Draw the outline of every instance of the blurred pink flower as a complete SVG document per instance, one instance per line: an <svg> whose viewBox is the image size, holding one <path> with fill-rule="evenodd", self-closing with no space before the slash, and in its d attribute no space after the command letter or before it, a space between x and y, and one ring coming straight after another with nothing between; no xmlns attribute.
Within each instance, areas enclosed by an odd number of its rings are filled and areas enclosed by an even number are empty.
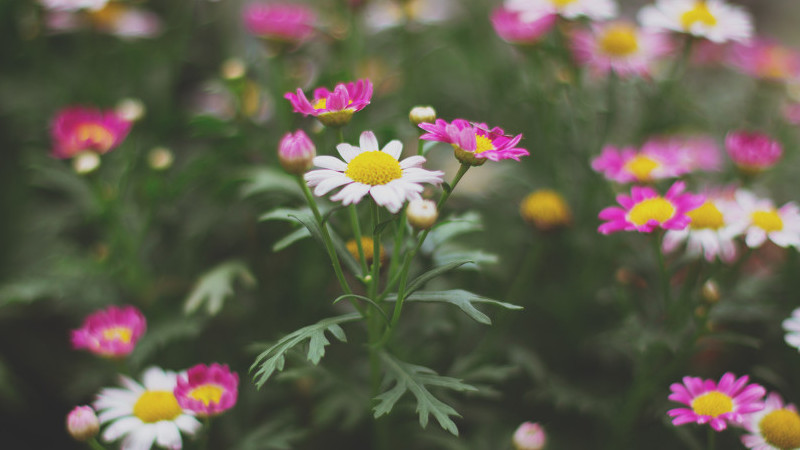
<svg viewBox="0 0 800 450"><path fill-rule="evenodd" d="M519 161L520 156L529 156L528 150L515 147L523 139L521 134L514 136L506 135L502 128L496 127L489 129L485 123L475 123L462 119L455 119L451 124L441 119L437 119L434 123L422 123L418 126L427 132L419 138L423 140L437 141L451 144L455 148L456 157L462 162L474 165L484 164L487 160L498 161L508 159Z"/></svg>
<svg viewBox="0 0 800 450"><path fill-rule="evenodd" d="M749 377L745 375L737 379L732 373L725 373L717 384L714 380L688 376L683 378L683 383L675 383L670 386L672 392L668 398L673 401L689 406L689 408L678 408L669 410L667 414L673 418L672 424L677 426L689 423L708 424L716 431L722 431L730 425L742 426L745 422L746 415L759 411L764 408L763 398L766 392L764 388L757 384L747 384Z"/></svg>
<svg viewBox="0 0 800 450"><path fill-rule="evenodd" d="M638 183L677 177L690 171L689 167L683 165L671 142L655 140L649 142L639 151L633 148L627 148L619 149L613 146L606 146L598 157L592 160L591 165L596 172L601 173L608 179L620 183Z"/></svg>
<svg viewBox="0 0 800 450"><path fill-rule="evenodd" d="M754 78L776 81L784 81L794 79L800 76L800 53L771 40L765 39L756 39L747 43L738 43L733 46L729 54L729 62L733 67Z"/></svg>
<svg viewBox="0 0 800 450"><path fill-rule="evenodd" d="M785 106L783 111L785 119L792 125L800 125L800 102L796 102L794 103L790 103Z"/></svg>
<svg viewBox="0 0 800 450"><path fill-rule="evenodd" d="M781 144L764 133L743 131L732 131L726 136L725 143L728 154L736 165L745 172L750 173L757 173L769 168L776 164L781 158L783 154L783 148Z"/></svg>
<svg viewBox="0 0 800 450"><path fill-rule="evenodd" d="M665 34L644 31L627 22L594 23L590 30L578 30L573 33L571 45L576 59L580 65L587 66L593 74L600 76L607 75L611 70L623 78L636 77L648 77L651 73L653 64L673 49L669 38Z"/></svg>
<svg viewBox="0 0 800 450"><path fill-rule="evenodd" d="M313 165L313 159L316 155L316 150L314 144L303 130L298 130L294 133L288 133L284 135L279 144L278 152L279 162L286 171L293 174L300 175L308 171Z"/></svg>
<svg viewBox="0 0 800 450"><path fill-rule="evenodd" d="M99 420L93 408L89 406L77 406L67 415L67 430L72 437L78 441L86 441L96 436L99 431Z"/></svg>
<svg viewBox="0 0 800 450"><path fill-rule="evenodd" d="M662 198L653 188L636 186L632 187L630 196L622 194L617 196L617 201L622 207L614 206L603 209L598 216L601 220L607 221L599 226L598 231L603 234L609 234L620 231L635 231L648 233L657 229L674 230L684 230L692 220L686 213L702 205L705 200L704 196L684 192L686 183L678 181L672 186Z"/></svg>
<svg viewBox="0 0 800 450"><path fill-rule="evenodd" d="M89 10L99 10L106 6L108 0L39 0L39 1L45 9L52 11L76 11L84 9Z"/></svg>
<svg viewBox="0 0 800 450"><path fill-rule="evenodd" d="M355 82L341 83L337 84L333 92L324 87L320 87L314 90L313 97L313 103L309 101L301 89L297 89L296 93L287 93L283 96L292 103L293 111L307 116L311 115L318 118L324 125L333 127L342 126L348 123L354 113L361 110L370 103L374 87L369 79L362 79Z"/></svg>
<svg viewBox="0 0 800 450"><path fill-rule="evenodd" d="M56 116L52 123L51 132L53 143L53 156L61 159L70 158L83 151L92 151L100 154L104 154L120 145L127 135L131 126L131 122L125 120L113 110L102 111L97 109L81 106L73 106L61 110Z"/></svg>
<svg viewBox="0 0 800 450"><path fill-rule="evenodd" d="M556 22L558 16L555 14L544 15L538 19L528 22L523 22L520 18L519 12L500 7L495 9L492 13L490 19L497 34L505 41L516 44L532 44L537 42L547 33L552 29Z"/></svg>
<svg viewBox="0 0 800 450"><path fill-rule="evenodd" d="M687 172L702 171L716 171L721 170L723 161L722 153L718 144L712 137L705 135L674 135L654 138L647 141L642 148L642 154L657 153L656 147L663 152L674 156L674 160L678 167Z"/></svg>
<svg viewBox="0 0 800 450"><path fill-rule="evenodd" d="M146 330L146 319L139 310L132 306L118 307L112 306L104 310L97 311L86 318L81 328L71 331L71 341L74 349L86 349L93 353L107 357L124 357L133 351L137 342Z"/></svg>
<svg viewBox="0 0 800 450"><path fill-rule="evenodd" d="M191 368L184 374L178 374L177 383L173 392L178 403L183 409L191 411L199 417L208 417L215 416L232 408L237 403L239 377L235 372L231 372L228 366L214 363L209 366L203 364L199 364Z"/></svg>
<svg viewBox="0 0 800 450"><path fill-rule="evenodd" d="M253 35L263 38L298 43L308 40L313 34L317 19L315 12L311 9L300 4L284 3L252 3L245 6L243 12L243 20L246 28Z"/></svg>
<svg viewBox="0 0 800 450"><path fill-rule="evenodd" d="M516 450L539 450L543 449L546 443L546 435L543 428L537 423L525 422L518 427L513 436L513 444Z"/></svg>

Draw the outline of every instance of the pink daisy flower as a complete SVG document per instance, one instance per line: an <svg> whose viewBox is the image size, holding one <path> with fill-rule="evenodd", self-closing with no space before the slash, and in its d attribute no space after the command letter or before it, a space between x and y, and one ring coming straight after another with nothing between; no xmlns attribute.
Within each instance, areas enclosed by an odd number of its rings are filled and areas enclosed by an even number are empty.
<svg viewBox="0 0 800 450"><path fill-rule="evenodd" d="M341 83L337 84L333 92L324 87L319 87L314 90L312 101L309 101L301 89L297 89L296 93L287 93L283 96L292 103L293 111L307 116L311 115L318 118L324 125L332 127L339 127L348 123L354 113L361 110L370 103L373 92L373 85L369 79L362 79L355 82Z"/></svg>
<svg viewBox="0 0 800 450"><path fill-rule="evenodd" d="M764 409L749 415L745 419L745 428L751 433L741 437L742 443L748 448L756 450L784 450L789 449L793 450L800 449L800 416L794 404L784 404L783 400L779 394L772 392L767 396Z"/></svg>
<svg viewBox="0 0 800 450"><path fill-rule="evenodd" d="M769 168L776 164L781 158L783 154L783 146L777 141L772 139L766 134L757 132L737 131L732 131L726 136L725 143L726 148L729 155L739 169L747 173L754 174Z"/></svg>
<svg viewBox="0 0 800 450"><path fill-rule="evenodd" d="M651 141L639 151L633 148L627 148L619 149L613 146L606 146L598 157L591 161L591 166L596 172L601 173L608 179L620 183L640 183L677 177L688 172L689 168L681 164L678 153L674 151L673 143L666 141Z"/></svg>
<svg viewBox="0 0 800 450"><path fill-rule="evenodd" d="M491 129L484 123L475 123L462 119L457 119L449 124L440 118L433 123L422 123L418 126L427 132L419 137L419 139L449 143L453 146L456 158L463 163L476 166L484 164L488 160L496 161L511 159L518 161L521 156L528 156L529 152L525 149L514 147L522 140L522 135L512 136L507 136L502 128L496 127Z"/></svg>
<svg viewBox="0 0 800 450"><path fill-rule="evenodd" d="M785 81L797 78L800 74L800 53L771 40L765 39L756 39L747 43L738 43L733 46L729 54L729 62L733 67L750 76L761 79L777 81Z"/></svg>
<svg viewBox="0 0 800 450"><path fill-rule="evenodd" d="M599 226L598 231L603 234L608 234L620 231L636 231L649 233L656 229L675 230L681 230L687 227L691 221L688 212L702 205L705 200L704 196L687 193L683 193L686 184L680 181L673 184L663 197L650 187L633 186L630 197L623 194L617 196L617 201L622 207L613 206L603 209L599 214L599 218L607 221Z"/></svg>
<svg viewBox="0 0 800 450"><path fill-rule="evenodd" d="M314 34L314 27L317 21L315 12L306 6L289 3L252 3L244 7L243 14L244 25L251 34L262 38L295 43L299 43L307 40Z"/></svg>
<svg viewBox="0 0 800 450"><path fill-rule="evenodd" d="M178 374L177 383L173 392L178 403L183 409L191 411L199 417L209 417L217 415L232 408L237 403L239 377L235 372L231 372L228 366L214 363L209 366L199 364L191 368L184 374Z"/></svg>
<svg viewBox="0 0 800 450"><path fill-rule="evenodd" d="M136 308L132 306L119 307L111 306L109 308L95 312L86 318L81 328L71 331L71 341L74 349L86 349L100 356L117 358L126 356L132 352L137 342L146 330L146 320L142 313Z"/></svg>
<svg viewBox="0 0 800 450"><path fill-rule="evenodd" d="M683 383L675 383L670 386L672 392L668 398L673 401L689 406L689 408L676 408L668 411L668 415L673 418L672 424L678 426L689 423L708 424L716 431L721 431L727 428L728 424L740 426L745 423L745 415L759 411L764 408L763 398L766 392L764 388L757 384L747 384L749 377L745 375L737 379L732 373L725 373L718 383L711 379L704 380L698 377L683 377Z"/></svg>
<svg viewBox="0 0 800 450"><path fill-rule="evenodd" d="M510 43L517 44L533 44L537 42L547 33L552 29L556 22L558 16L554 14L545 15L533 21L527 22L521 20L521 14L517 11L511 10L501 7L494 10L491 15L490 19L497 34L504 40Z"/></svg>
<svg viewBox="0 0 800 450"><path fill-rule="evenodd" d="M114 110L103 111L92 108L80 106L73 106L61 110L53 120L51 128L51 135L53 142L53 156L62 159L71 158L84 151L89 151L104 154L120 145L127 135L131 127L131 122L124 119Z"/></svg>
<svg viewBox="0 0 800 450"><path fill-rule="evenodd" d="M665 34L643 31L631 23L621 22L597 23L592 25L591 30L578 30L573 33L571 45L575 58L580 65L587 66L595 75L600 76L606 75L612 71L623 78L636 77L648 77L655 62L671 51L672 47L670 40Z"/></svg>

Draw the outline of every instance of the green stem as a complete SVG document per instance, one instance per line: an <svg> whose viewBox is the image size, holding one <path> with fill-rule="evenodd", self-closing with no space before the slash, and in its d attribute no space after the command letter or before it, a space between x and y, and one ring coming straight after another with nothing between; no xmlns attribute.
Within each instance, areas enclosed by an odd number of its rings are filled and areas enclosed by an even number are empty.
<svg viewBox="0 0 800 450"><path fill-rule="evenodd" d="M353 293L345 277L340 263L327 228L327 224L323 222L322 217L312 194L305 181L302 176L297 176L296 179L307 200L308 203L320 228L324 243L333 267L335 273L343 291L349 295ZM348 299L354 307L361 313L362 317L365 317L365 310L352 297Z"/></svg>
<svg viewBox="0 0 800 450"><path fill-rule="evenodd" d="M667 270L663 251L662 249L663 233L657 234L653 240L658 266L660 284L662 293L663 305L663 311L667 312L667 309L671 303L670 284L669 274Z"/></svg>
<svg viewBox="0 0 800 450"><path fill-rule="evenodd" d="M691 50L694 40L694 38L690 35L686 35L685 38L683 48L680 56L675 61L669 72L668 79L669 81L673 81L682 75L683 71L688 64L688 61L691 54Z"/></svg>
<svg viewBox="0 0 800 450"><path fill-rule="evenodd" d="M362 270L362 276L365 276L367 272L367 265L362 240L362 234L358 217L356 204L352 204L348 207L350 220L353 231Z"/></svg>
<svg viewBox="0 0 800 450"><path fill-rule="evenodd" d="M103 446L98 442L96 438L93 437L87 441L87 444L91 449L96 450L106 450L104 446Z"/></svg>
<svg viewBox="0 0 800 450"><path fill-rule="evenodd" d="M602 149L610 134L613 124L616 119L617 111L617 90L619 82L619 78L613 69L609 74L607 82L607 87L606 110L598 147Z"/></svg>
<svg viewBox="0 0 800 450"><path fill-rule="evenodd" d="M393 248L388 271L389 279L394 278L403 245L403 243L407 226L407 220L406 211L404 208L400 213L399 220L394 222L395 232L394 248Z"/></svg>
<svg viewBox="0 0 800 450"><path fill-rule="evenodd" d="M418 139L418 154L419 156L423 156L424 151L423 150L424 145L424 141L420 139Z"/></svg>
<svg viewBox="0 0 800 450"><path fill-rule="evenodd" d="M708 444L707 449L710 450L714 450L715 446L716 431L713 428L709 427L708 430L708 438L707 442Z"/></svg>
<svg viewBox="0 0 800 450"><path fill-rule="evenodd" d="M204 432L200 443L199 444L199 450L206 450L209 445L211 429L211 419L212 418L208 417L203 418Z"/></svg>
<svg viewBox="0 0 800 450"><path fill-rule="evenodd" d="M344 127L340 126L335 128L336 132L337 141L339 141L335 144L343 143L345 142L343 132L343 128Z"/></svg>
<svg viewBox="0 0 800 450"><path fill-rule="evenodd" d="M371 391L371 398L374 399L380 394L381 374L381 368L378 342L381 337L381 328L382 324L379 312L373 309L368 309L368 329ZM378 227L380 220L379 206L374 202L370 202L371 210L373 233L373 250L372 271L371 278L368 285L368 296L380 306L380 301L377 297L379 285L380 265L380 231ZM382 446L381 442L383 433L376 424L375 434L378 447Z"/></svg>

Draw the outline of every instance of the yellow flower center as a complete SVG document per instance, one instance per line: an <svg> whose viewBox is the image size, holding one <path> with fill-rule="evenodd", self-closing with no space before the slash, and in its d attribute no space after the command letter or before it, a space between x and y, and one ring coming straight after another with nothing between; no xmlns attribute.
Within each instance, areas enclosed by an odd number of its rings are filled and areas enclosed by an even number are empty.
<svg viewBox="0 0 800 450"><path fill-rule="evenodd" d="M373 186L378 185L384 185L393 180L401 178L402 174L402 170L398 161L388 154L380 151L368 151L360 154L351 160L346 169L345 175L354 181Z"/></svg>
<svg viewBox="0 0 800 450"><path fill-rule="evenodd" d="M637 155L626 163L624 166L625 170L633 175L640 181L649 181L651 178L651 173L660 166L659 162L649 157L642 155Z"/></svg>
<svg viewBox="0 0 800 450"><path fill-rule="evenodd" d="M617 24L609 27L600 39L599 44L602 52L608 55L616 56L620 57L625 56L635 53L639 47L636 30L634 27L626 24Z"/></svg>
<svg viewBox="0 0 800 450"><path fill-rule="evenodd" d="M676 211L673 204L661 197L656 197L641 201L632 208L628 214L628 219L638 226L644 225L652 220L662 223L670 219L674 216Z"/></svg>
<svg viewBox="0 0 800 450"><path fill-rule="evenodd" d="M476 134L476 148L474 153L478 154L484 152L484 151L495 150L495 148L490 138Z"/></svg>
<svg viewBox="0 0 800 450"><path fill-rule="evenodd" d="M224 390L222 387L212 384L205 384L193 389L187 396L193 399L201 401L206 407L211 403L219 403Z"/></svg>
<svg viewBox="0 0 800 450"><path fill-rule="evenodd" d="M373 259L374 253L373 239L369 237L361 237L361 244L367 264L371 264ZM346 243L346 247L349 253L358 261L360 257L358 250L358 244L353 238ZM379 258L382 262L386 256L385 248L381 245L379 252Z"/></svg>
<svg viewBox="0 0 800 450"><path fill-rule="evenodd" d="M733 401L729 396L718 391L712 391L697 397L692 401L691 406L696 414L706 416L717 417L733 410Z"/></svg>
<svg viewBox="0 0 800 450"><path fill-rule="evenodd" d="M124 343L130 343L132 336L132 332L131 328L118 326L104 329L102 332L103 339L107 341L120 341Z"/></svg>
<svg viewBox="0 0 800 450"><path fill-rule="evenodd" d="M90 141L98 145L104 151L110 149L114 142L114 135L106 128L98 124L91 123L87 123L79 126L76 131L78 139L82 141Z"/></svg>
<svg viewBox="0 0 800 450"><path fill-rule="evenodd" d="M694 24L699 22L709 26L713 26L717 24L717 20L710 11L705 1L698 1L692 9L682 14L681 19L681 23L684 29L688 31Z"/></svg>
<svg viewBox="0 0 800 450"><path fill-rule="evenodd" d="M133 414L145 423L155 423L164 420L173 420L183 412L172 392L168 391L148 391L142 393L133 408Z"/></svg>
<svg viewBox="0 0 800 450"><path fill-rule="evenodd" d="M780 409L769 413L763 417L759 423L760 433L767 443L781 450L790 450L800 447L800 417L796 412L785 409Z"/></svg>
<svg viewBox="0 0 800 450"><path fill-rule="evenodd" d="M326 108L327 99L325 98L319 98L312 106L315 110L324 109Z"/></svg>
<svg viewBox="0 0 800 450"><path fill-rule="evenodd" d="M540 190L530 194L521 202L520 212L523 218L538 227L544 229L551 229L559 226L568 224L571 220L571 213L568 206L561 195L554 191L550 190Z"/></svg>
<svg viewBox="0 0 800 450"><path fill-rule="evenodd" d="M783 222L781 218L775 210L768 211L757 211L752 213L751 216L752 224L762 229L767 232L781 231L783 228Z"/></svg>
<svg viewBox="0 0 800 450"><path fill-rule="evenodd" d="M707 201L699 207L687 213L687 214L691 219L691 223L690 225L692 229L710 229L717 230L721 228L725 225L723 215L713 202Z"/></svg>
<svg viewBox="0 0 800 450"><path fill-rule="evenodd" d="M561 8L570 4L576 1L577 0L551 0L552 3L557 7Z"/></svg>

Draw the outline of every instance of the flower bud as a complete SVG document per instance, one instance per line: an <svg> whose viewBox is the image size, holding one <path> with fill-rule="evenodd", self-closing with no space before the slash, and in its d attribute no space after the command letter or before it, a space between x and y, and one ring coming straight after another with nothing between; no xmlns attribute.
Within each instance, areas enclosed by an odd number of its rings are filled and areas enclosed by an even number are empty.
<svg viewBox="0 0 800 450"><path fill-rule="evenodd" d="M288 133L282 138L279 144L278 154L280 163L285 170L290 173L296 175L302 175L312 167L316 151L314 144L301 129L294 133Z"/></svg>
<svg viewBox="0 0 800 450"><path fill-rule="evenodd" d="M77 174L84 175L94 171L99 167L101 162L98 154L91 151L85 151L79 153L73 158L72 163L73 169Z"/></svg>
<svg viewBox="0 0 800 450"><path fill-rule="evenodd" d="M543 449L546 443L546 435L542 427L537 423L525 422L516 430L513 436L513 444L516 450L539 450Z"/></svg>
<svg viewBox="0 0 800 450"><path fill-rule="evenodd" d="M140 120L145 114L145 106L141 100L133 98L127 98L120 101L115 108L115 112L123 119L129 122L134 122Z"/></svg>
<svg viewBox="0 0 800 450"><path fill-rule="evenodd" d="M538 229L544 231L548 231L568 226L571 223L572 217L570 209L563 197L555 191L543 189L535 191L524 198L520 205L520 213L524 220Z"/></svg>
<svg viewBox="0 0 800 450"><path fill-rule="evenodd" d="M431 228L438 218L438 211L435 202L425 199L417 199L409 202L406 211L409 224L414 228L418 230L426 230Z"/></svg>
<svg viewBox="0 0 800 450"><path fill-rule="evenodd" d="M374 253L373 239L370 237L361 237L361 244L367 264L371 264L373 259ZM358 245L356 240L352 239L346 242L346 247L348 251L356 260L360 260L360 256L358 250ZM386 259L385 247L381 245L379 255L380 263L382 266Z"/></svg>
<svg viewBox="0 0 800 450"><path fill-rule="evenodd" d="M720 296L719 285L713 280L707 280L703 285L701 290L703 299L710 303L715 303L720 300Z"/></svg>
<svg viewBox="0 0 800 450"><path fill-rule="evenodd" d="M93 409L89 406L77 406L68 414L66 426L69 433L73 438L79 441L85 441L92 438L98 434L99 430L99 421Z"/></svg>
<svg viewBox="0 0 800 450"><path fill-rule="evenodd" d="M409 114L409 118L412 123L417 126L422 123L434 123L437 117L436 112L433 107L429 106L416 106L412 108Z"/></svg>
<svg viewBox="0 0 800 450"><path fill-rule="evenodd" d="M227 80L237 80L245 76L246 71L246 67L244 63L241 59L237 58L230 58L223 62L221 69L221 73L223 78Z"/></svg>
<svg viewBox="0 0 800 450"><path fill-rule="evenodd" d="M747 174L756 174L775 165L781 159L783 152L782 146L778 141L771 139L768 135L757 132L735 131L728 134L725 140L725 144L728 154L740 170Z"/></svg>
<svg viewBox="0 0 800 450"><path fill-rule="evenodd" d="M154 170L166 170L172 166L174 159L174 155L170 150L164 147L156 147L151 149L147 157L148 165Z"/></svg>

